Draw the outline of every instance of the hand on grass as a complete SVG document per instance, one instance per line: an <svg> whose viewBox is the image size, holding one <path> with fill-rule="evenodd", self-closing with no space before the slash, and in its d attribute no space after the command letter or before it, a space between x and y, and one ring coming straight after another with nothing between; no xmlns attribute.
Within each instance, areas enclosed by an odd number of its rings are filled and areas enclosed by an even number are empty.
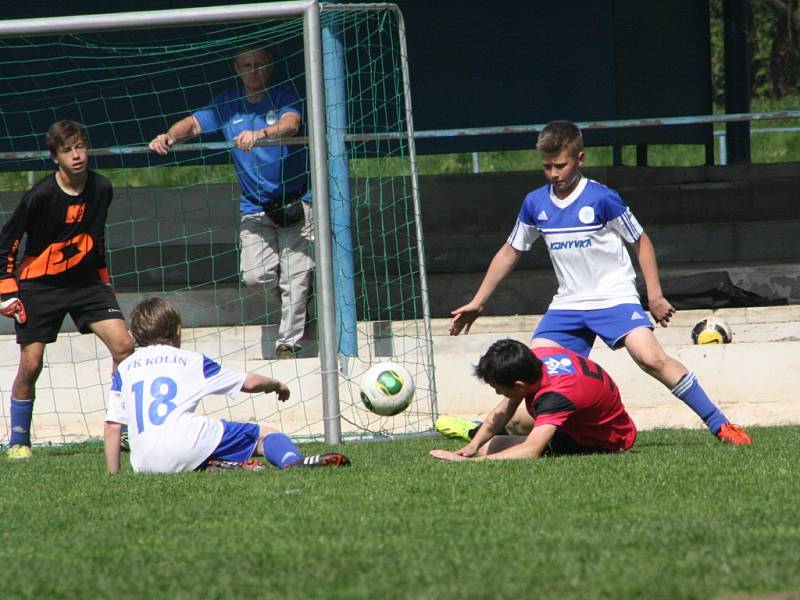
<svg viewBox="0 0 800 600"><path fill-rule="evenodd" d="M465 457L469 458L475 456L478 452L478 447L473 445L473 442L471 442L460 449L455 451L455 454Z"/></svg>
<svg viewBox="0 0 800 600"><path fill-rule="evenodd" d="M430 451L430 455L435 458L445 461L449 462L453 462L469 460L468 457L462 455L458 453L440 449L435 449Z"/></svg>

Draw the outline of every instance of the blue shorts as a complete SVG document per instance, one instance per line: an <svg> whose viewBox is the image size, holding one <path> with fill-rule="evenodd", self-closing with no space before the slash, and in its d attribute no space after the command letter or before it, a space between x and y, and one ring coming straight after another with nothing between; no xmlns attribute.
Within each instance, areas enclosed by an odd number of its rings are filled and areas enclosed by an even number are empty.
<svg viewBox="0 0 800 600"><path fill-rule="evenodd" d="M238 462L243 462L251 458L260 436L260 426L254 423L231 422L222 420L224 430L222 438L217 447L206 460L216 460Z"/></svg>
<svg viewBox="0 0 800 600"><path fill-rule="evenodd" d="M633 330L642 327L653 329L653 324L640 304L622 304L607 308L587 310L547 310L534 333L533 338L543 338L553 341L561 346L584 356L588 356L598 334L612 350L620 347L625 336Z"/></svg>

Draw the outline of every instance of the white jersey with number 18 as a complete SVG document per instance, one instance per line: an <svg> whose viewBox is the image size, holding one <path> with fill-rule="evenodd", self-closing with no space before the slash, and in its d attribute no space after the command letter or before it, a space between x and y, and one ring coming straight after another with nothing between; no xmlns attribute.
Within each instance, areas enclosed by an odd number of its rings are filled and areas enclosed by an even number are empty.
<svg viewBox="0 0 800 600"><path fill-rule="evenodd" d="M140 349L122 362L112 378L111 392L106 420L128 425L131 465L136 472L179 472L194 470L215 450L223 435L223 426L220 421L207 416L194 414L197 404L207 395L224 393L234 398L241 390L247 374L226 369L202 354L165 345L153 345Z"/></svg>
<svg viewBox="0 0 800 600"><path fill-rule="evenodd" d="M556 198L549 185L534 190L525 197L514 228L506 243L518 250L526 252L540 235L544 238L559 284L559 288L550 305L550 309L587 310L612 307L620 304L640 302L635 283L635 273L625 243L635 243L643 232L637 220L615 191L595 181L582 177L575 190L565 199Z"/></svg>

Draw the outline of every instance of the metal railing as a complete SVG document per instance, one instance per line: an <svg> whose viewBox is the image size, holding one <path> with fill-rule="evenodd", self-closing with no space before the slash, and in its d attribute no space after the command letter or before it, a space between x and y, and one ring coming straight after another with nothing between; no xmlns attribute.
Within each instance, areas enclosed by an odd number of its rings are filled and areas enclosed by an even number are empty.
<svg viewBox="0 0 800 600"><path fill-rule="evenodd" d="M575 124L583 130L603 130L633 127L646 127L696 124L746 122L773 120L800 119L800 110L777 111L713 115L602 121L583 121ZM430 139L454 137L478 137L488 135L535 134L542 130L547 124L540 124L424 130L414 132L414 139ZM378 133L374 134L344 134L345 143L407 139L408 133ZM91 150L92 156L103 156L145 154L149 152L147 146L116 146ZM231 149L235 148L235 142L206 142L175 145L172 150L176 152ZM18 151L14 152L0 152L0 160L45 159L49 157L48 151ZM291 138L277 138L260 140L256 145L306 145L311 140L303 135ZM719 165L727 165L727 131L713 131L713 136L719 139ZM750 129L751 135L769 133L775 134L800 132L800 127L767 127ZM480 153L471 151L472 173L480 173Z"/></svg>
<svg viewBox="0 0 800 600"><path fill-rule="evenodd" d="M728 154L727 149L727 132L723 130L719 131L714 131L714 136L719 139L719 165L728 165L727 158ZM750 128L750 134L777 133L796 133L800 132L800 127L774 128L771 127L767 128Z"/></svg>

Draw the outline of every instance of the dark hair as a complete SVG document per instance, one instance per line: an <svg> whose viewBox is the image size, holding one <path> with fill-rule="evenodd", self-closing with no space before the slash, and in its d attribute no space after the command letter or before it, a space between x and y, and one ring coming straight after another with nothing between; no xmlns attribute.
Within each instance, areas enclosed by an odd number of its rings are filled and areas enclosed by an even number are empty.
<svg viewBox="0 0 800 600"><path fill-rule="evenodd" d="M77 136L88 145L89 141L85 126L81 122L63 119L52 124L49 128L45 138L46 143L52 156L56 156L61 146L65 145L67 141L76 136Z"/></svg>
<svg viewBox="0 0 800 600"><path fill-rule="evenodd" d="M141 347L159 344L174 345L178 338L178 331L181 324L181 316L176 307L168 301L162 298L155 297L143 300L134 307L130 315L130 328L136 344Z"/></svg>
<svg viewBox="0 0 800 600"><path fill-rule="evenodd" d="M528 346L516 340L504 339L493 343L487 351L480 359L474 371L475 375L481 380L491 385L499 385L508 387L519 381L531 384L536 382L541 378L542 364Z"/></svg>
<svg viewBox="0 0 800 600"><path fill-rule="evenodd" d="M584 147L582 135L581 131L573 122L556 120L549 122L539 134L537 142L537 150L544 155L555 155L559 154L566 149L571 156L576 156Z"/></svg>

